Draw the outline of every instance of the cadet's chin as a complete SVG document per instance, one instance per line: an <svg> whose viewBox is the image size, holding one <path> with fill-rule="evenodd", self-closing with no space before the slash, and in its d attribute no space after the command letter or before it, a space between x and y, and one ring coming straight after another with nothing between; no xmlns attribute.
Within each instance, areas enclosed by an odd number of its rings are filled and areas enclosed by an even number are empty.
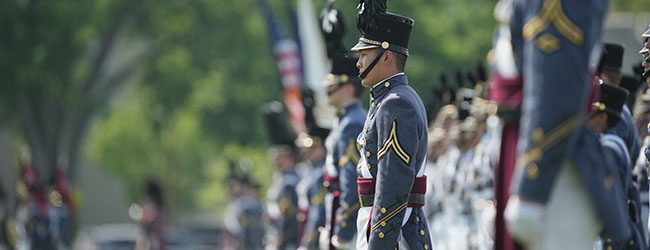
<svg viewBox="0 0 650 250"><path fill-rule="evenodd" d="M365 78L361 80L361 85L366 88L369 88L373 86L375 84L370 83L368 79L367 81L367 78Z"/></svg>

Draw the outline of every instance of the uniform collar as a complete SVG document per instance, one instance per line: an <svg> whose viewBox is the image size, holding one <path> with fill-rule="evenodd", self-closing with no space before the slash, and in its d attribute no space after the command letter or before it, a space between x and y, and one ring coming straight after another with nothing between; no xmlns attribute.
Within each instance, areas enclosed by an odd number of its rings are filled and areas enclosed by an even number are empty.
<svg viewBox="0 0 650 250"><path fill-rule="evenodd" d="M359 99L355 99L351 101L345 106L345 107L339 110L338 115L340 117L344 116L351 111L351 110L356 109L361 107L361 103Z"/></svg>
<svg viewBox="0 0 650 250"><path fill-rule="evenodd" d="M375 99L386 93L389 89L395 86L406 84L406 76L404 72L400 72L385 79L381 81L376 84L371 88L370 92L372 99Z"/></svg>

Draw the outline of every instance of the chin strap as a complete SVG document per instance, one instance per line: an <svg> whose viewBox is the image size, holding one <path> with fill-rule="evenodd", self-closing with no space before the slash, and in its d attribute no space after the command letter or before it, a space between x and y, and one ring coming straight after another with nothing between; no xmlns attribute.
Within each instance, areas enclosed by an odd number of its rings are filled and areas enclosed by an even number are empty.
<svg viewBox="0 0 650 250"><path fill-rule="evenodd" d="M382 57L386 50L387 49L382 49L381 53L378 53L374 60L371 63L364 71L360 73L358 77L362 80L366 77L378 62L381 57Z"/></svg>

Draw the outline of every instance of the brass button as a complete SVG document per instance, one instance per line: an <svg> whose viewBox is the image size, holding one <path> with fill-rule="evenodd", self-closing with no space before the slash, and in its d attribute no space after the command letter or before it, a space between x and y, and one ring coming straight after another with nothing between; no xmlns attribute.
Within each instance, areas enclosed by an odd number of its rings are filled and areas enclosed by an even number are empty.
<svg viewBox="0 0 650 250"><path fill-rule="evenodd" d="M609 247L608 245L607 250L613 250L613 249L610 245Z"/></svg>
<svg viewBox="0 0 650 250"><path fill-rule="evenodd" d="M425 234L425 232L422 228L420 231L420 235L424 236Z"/></svg>
<svg viewBox="0 0 650 250"><path fill-rule="evenodd" d="M365 155L367 156L365 157L370 157L371 156L371 152L370 151L366 151Z"/></svg>
<svg viewBox="0 0 650 250"><path fill-rule="evenodd" d="M419 216L416 216L416 222L419 222L420 221Z"/></svg>
<svg viewBox="0 0 650 250"><path fill-rule="evenodd" d="M371 168L371 164L368 163L366 164L369 171Z"/></svg>
<svg viewBox="0 0 650 250"><path fill-rule="evenodd" d="M429 248L428 244L424 244L424 249L426 250L430 249Z"/></svg>
<svg viewBox="0 0 650 250"><path fill-rule="evenodd" d="M386 209L382 207L381 210L380 208L381 213L386 213Z"/></svg>
<svg viewBox="0 0 650 250"><path fill-rule="evenodd" d="M378 237L383 239L385 235L384 234L383 232L379 232L378 236L380 236Z"/></svg>
<svg viewBox="0 0 650 250"><path fill-rule="evenodd" d="M634 245L634 240L630 240L629 245L632 246Z"/></svg>
<svg viewBox="0 0 650 250"><path fill-rule="evenodd" d="M341 222L341 227L345 228L347 225L348 224L344 221Z"/></svg>
<svg viewBox="0 0 650 250"><path fill-rule="evenodd" d="M382 227L385 227L386 223L385 221L381 221L380 224Z"/></svg>
<svg viewBox="0 0 650 250"><path fill-rule="evenodd" d="M534 163L527 167L527 174L528 178L533 180L537 178L539 175L539 168L536 163L535 165Z"/></svg>
<svg viewBox="0 0 650 250"><path fill-rule="evenodd" d="M388 87L387 88L390 86L390 82L385 82L384 85L384 87Z"/></svg>

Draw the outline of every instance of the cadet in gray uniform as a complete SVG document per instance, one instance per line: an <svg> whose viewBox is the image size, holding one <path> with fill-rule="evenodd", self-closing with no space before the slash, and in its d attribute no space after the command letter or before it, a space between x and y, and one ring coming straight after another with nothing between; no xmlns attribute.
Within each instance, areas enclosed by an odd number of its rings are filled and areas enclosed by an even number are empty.
<svg viewBox="0 0 650 250"><path fill-rule="evenodd" d="M274 182L267 196L269 201L267 210L274 230L272 237L276 249L296 249L299 244L298 220L296 216L298 211L298 196L296 190L296 186L299 180L299 176L295 170L295 158L290 147L286 145L272 147L269 153L275 164L277 169L274 178Z"/></svg>
<svg viewBox="0 0 650 250"><path fill-rule="evenodd" d="M396 249L401 237L410 249L429 249L431 245L426 218L422 209L426 187L426 179L424 173L427 150L427 121L425 108L417 93L408 85L404 69L408 52L408 41L414 21L410 18L386 12L386 2L378 0L362 1L359 6L359 18L358 27L362 34L357 45L351 49L360 53L358 64L362 86L371 88L371 103L363 130L357 140L361 150L361 158L358 165L358 180L359 198L361 205L357 220L357 249Z"/></svg>
<svg viewBox="0 0 650 250"><path fill-rule="evenodd" d="M305 175L301 181L304 186L304 193L299 192L299 194L306 204L300 204L301 208L307 206L307 215L301 241L301 245L309 249L318 249L319 229L324 227L326 217L324 204L323 202L326 190L323 186L323 177L324 179L323 168L327 152L324 143L325 139L329 133L330 130L311 125L309 135L303 134L296 140L296 144L301 150L303 154L307 159L303 164L307 165Z"/></svg>
<svg viewBox="0 0 650 250"><path fill-rule="evenodd" d="M326 242L331 242L333 247L341 248L354 249L356 230L357 211L359 208L356 167L360 158L356 143L356 138L362 130L367 111L362 107L359 97L363 89L357 75L356 63L358 56L341 54L333 58L331 73L326 77L328 103L337 109L337 121L331 134L327 139L328 154L325 167L325 185L329 192L326 205L328 217L328 229L333 231L328 233Z"/></svg>
<svg viewBox="0 0 650 250"><path fill-rule="evenodd" d="M523 99L518 147L520 151L513 180L516 191L508 200L505 217L512 235L531 249L591 249L602 226L609 232L614 240L625 240L630 233L624 212L626 208L611 200L622 199L620 183L615 180L615 175L604 164L602 147L595 133L586 123L591 82L589 67L599 53L598 46L602 30L603 17L607 11L609 1L515 0L512 7L511 36L517 71L523 75Z"/></svg>
<svg viewBox="0 0 650 250"><path fill-rule="evenodd" d="M629 215L636 226L632 228L636 235L641 236L633 243L642 243L642 245L636 244L628 244L628 246L638 246L637 248L645 249L645 228L641 220L641 205L639 189L633 184L632 168L632 164L627 165L620 161L615 165L626 169L617 169L623 176L622 186L625 191L626 200L629 205ZM629 107L624 103L621 110L618 121L613 127L607 129L604 133L607 135L615 135L616 137L607 136L604 138L621 138L626 148L626 154L629 161L624 161L634 163L638 158L641 148L641 141L633 121ZM598 76L602 82L609 85L601 85L601 90L611 90L610 84L614 86L619 86L622 78L621 68L623 60L624 48L621 44L611 43L605 43L603 49L597 71Z"/></svg>
<svg viewBox="0 0 650 250"><path fill-rule="evenodd" d="M638 203L638 189L636 192L637 196L634 198L630 198L636 188L632 182L630 156L624 141L617 135L613 134L603 133L619 124L622 114L623 105L628 94L626 90L613 85L604 83L600 85L600 100L593 103L592 107L596 111L591 114L591 124L595 129L597 133L601 135L600 140L603 147L604 156L607 165L612 171L618 173L617 180L623 185L620 203L630 207L629 211L625 211L628 216L628 226L633 233L631 238L623 241L614 241L609 238L607 230L601 234L601 240L603 245L603 249L646 249L643 231L639 224Z"/></svg>
<svg viewBox="0 0 650 250"><path fill-rule="evenodd" d="M624 48L621 44L609 43L605 43L597 72L598 77L605 83L611 84L619 87L622 77L621 69L623 60ZM621 112L621 120L612 128L608 129L607 133L618 135L625 143L629 152L631 161L634 162L638 157L641 146L641 140L635 127L629 107L624 105Z"/></svg>

